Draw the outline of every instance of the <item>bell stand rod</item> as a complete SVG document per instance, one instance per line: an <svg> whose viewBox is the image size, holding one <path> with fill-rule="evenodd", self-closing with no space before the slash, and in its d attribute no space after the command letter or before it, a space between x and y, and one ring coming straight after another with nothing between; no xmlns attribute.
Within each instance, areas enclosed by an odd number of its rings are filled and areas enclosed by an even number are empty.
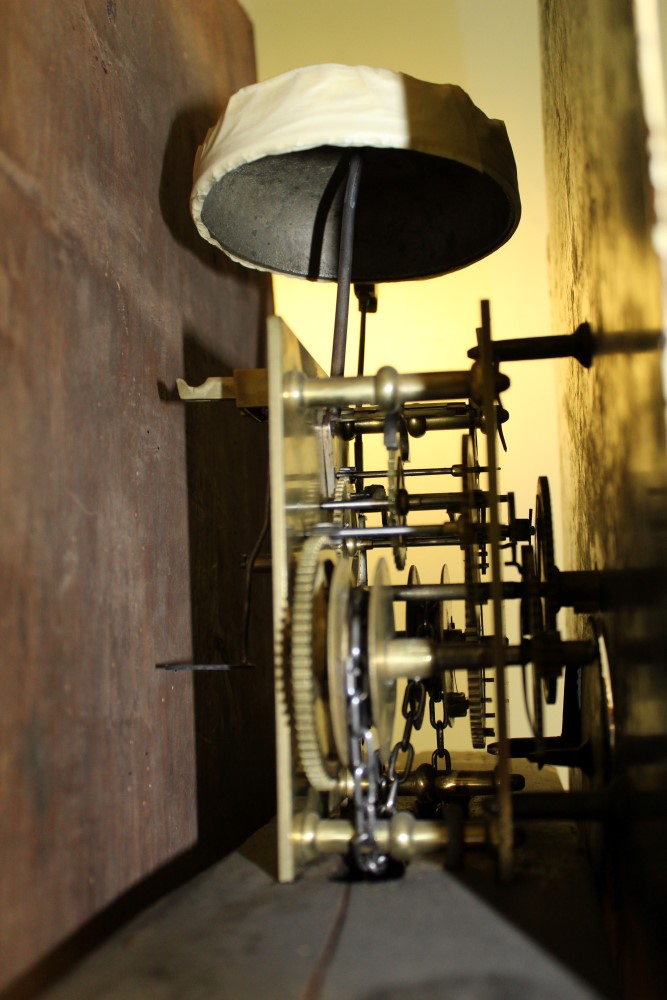
<svg viewBox="0 0 667 1000"><path fill-rule="evenodd" d="M358 300L361 317L360 326L357 371L359 377L363 376L365 360L366 326L366 319L369 312L375 313L377 309L377 298L374 284L368 283L355 283L354 288L355 294ZM356 469L362 471L364 464L363 435L357 431L360 429L355 427L354 444L354 460ZM363 485L361 478L357 476L355 480L355 488L360 491Z"/></svg>
<svg viewBox="0 0 667 1000"><path fill-rule="evenodd" d="M350 290L351 285L354 227L362 161L361 151L354 151L350 156L343 204L337 278L337 291L331 369L331 377L338 377L344 375Z"/></svg>

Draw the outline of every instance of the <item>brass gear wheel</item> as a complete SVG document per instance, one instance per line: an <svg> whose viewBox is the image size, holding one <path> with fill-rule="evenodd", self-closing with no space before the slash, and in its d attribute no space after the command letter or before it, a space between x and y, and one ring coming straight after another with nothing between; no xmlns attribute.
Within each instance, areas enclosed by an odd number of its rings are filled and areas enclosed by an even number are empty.
<svg viewBox="0 0 667 1000"><path fill-rule="evenodd" d="M329 708L326 656L326 629L329 579L339 557L329 536L314 536L306 540L301 551L295 576L292 607L291 638L291 682L296 738L301 763L311 786L321 792L333 791L337 785L337 777L340 766L335 753Z"/></svg>

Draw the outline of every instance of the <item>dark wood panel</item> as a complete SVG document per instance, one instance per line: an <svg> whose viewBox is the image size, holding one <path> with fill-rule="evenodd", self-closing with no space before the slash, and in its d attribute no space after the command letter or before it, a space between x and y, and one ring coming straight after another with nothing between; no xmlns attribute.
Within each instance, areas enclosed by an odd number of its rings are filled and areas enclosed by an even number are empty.
<svg viewBox="0 0 667 1000"><path fill-rule="evenodd" d="M193 352L223 373L261 361L268 282L229 263L197 236L187 206L194 151L234 90L255 78L251 27L235 0L181 4L178 0L67 0L63 2L6 0L0 7L0 203L4 247L0 267L0 509L0 654L2 661L0 784L0 986L20 973L130 886L205 839L209 857L238 842L271 811L272 780L257 781L246 809L248 768L271 763L270 640L259 643L257 671L249 677L217 679L201 710L192 676L156 670L156 664L207 654L210 635L230 649L238 637L242 552L249 550L261 519L266 476L266 429L224 410L190 419L166 391L192 362ZM259 587L256 618L270 638L269 602ZM194 466L213 460L199 480ZM218 436L213 453L205 438L210 432ZM231 499L238 479L243 503Z"/></svg>

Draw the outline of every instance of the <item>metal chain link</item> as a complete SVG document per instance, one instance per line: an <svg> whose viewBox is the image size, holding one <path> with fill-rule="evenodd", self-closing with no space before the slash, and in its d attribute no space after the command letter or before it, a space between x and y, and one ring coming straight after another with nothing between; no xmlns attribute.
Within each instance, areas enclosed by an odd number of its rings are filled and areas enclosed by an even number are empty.
<svg viewBox="0 0 667 1000"><path fill-rule="evenodd" d="M419 731L423 721L426 702L426 686L422 680L413 679L408 682L405 690L402 707L402 713L405 723L402 738L393 747L389 760L387 780L388 784L388 792L384 810L387 815L392 814L395 808L399 785L406 780L412 769L414 758L414 748L411 742L412 729ZM402 770L397 770L398 759L400 753L407 754Z"/></svg>
<svg viewBox="0 0 667 1000"><path fill-rule="evenodd" d="M451 769L451 757L444 745L444 730L451 723L448 717L447 700L441 687L429 690L429 720L436 733L436 748L432 756L432 765L437 771L438 761L444 758L445 762L445 773L449 773ZM436 707L439 703L443 705L443 719L436 719Z"/></svg>

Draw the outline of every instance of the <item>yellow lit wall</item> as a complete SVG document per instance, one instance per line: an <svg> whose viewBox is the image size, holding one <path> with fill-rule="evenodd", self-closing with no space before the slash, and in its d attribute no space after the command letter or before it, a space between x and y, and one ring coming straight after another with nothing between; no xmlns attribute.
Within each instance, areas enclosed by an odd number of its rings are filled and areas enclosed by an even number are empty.
<svg viewBox="0 0 667 1000"><path fill-rule="evenodd" d="M543 162L537 0L429 0L336 0L335 4L303 0L241 0L254 24L259 79L265 79L298 66L330 62L388 67L431 81L460 84L489 117L504 119L515 154L523 207L522 222L510 242L490 257L458 273L441 278L379 287L379 312L368 320L365 370L369 374L385 363L404 371L469 367L466 350L474 344L480 298L490 298L494 336L498 339L550 333L546 261L546 212ZM502 486L515 492L520 517L533 507L538 474L548 474L556 501L560 492L553 363L542 362L506 367L513 385L502 401L512 414L505 431L510 452L503 457ZM274 281L276 309L325 369L329 370L336 286L277 276ZM442 465L460 461L460 442L455 434L433 434L412 443L412 465ZM439 579L442 555L426 549L413 550L423 583ZM356 373L358 322L357 302L352 296L348 345L348 374ZM519 686L512 684L512 733L528 735ZM429 480L428 490L455 490L460 480ZM451 580L462 579L460 554L447 558ZM519 609L510 605L506 631L515 637ZM382 454L376 448L371 461L383 464ZM462 628L460 608L456 624Z"/></svg>

